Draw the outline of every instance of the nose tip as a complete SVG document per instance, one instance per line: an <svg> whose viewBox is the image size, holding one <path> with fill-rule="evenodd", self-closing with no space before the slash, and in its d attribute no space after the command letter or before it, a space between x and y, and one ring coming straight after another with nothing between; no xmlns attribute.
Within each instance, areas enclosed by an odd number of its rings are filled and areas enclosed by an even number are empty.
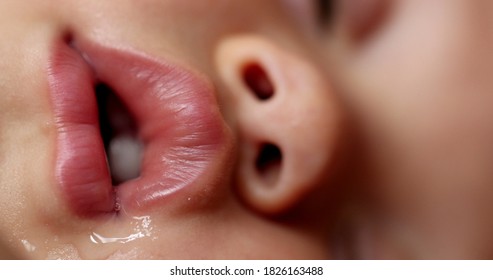
<svg viewBox="0 0 493 280"><path fill-rule="evenodd" d="M232 38L222 43L218 50L217 65L222 79L231 97L236 119L236 128L240 145L237 184L241 196L247 204L264 213L277 214L296 204L308 193L321 184L329 173L340 133L340 111L329 82L321 71L307 59L283 49L263 38L249 36Z"/></svg>

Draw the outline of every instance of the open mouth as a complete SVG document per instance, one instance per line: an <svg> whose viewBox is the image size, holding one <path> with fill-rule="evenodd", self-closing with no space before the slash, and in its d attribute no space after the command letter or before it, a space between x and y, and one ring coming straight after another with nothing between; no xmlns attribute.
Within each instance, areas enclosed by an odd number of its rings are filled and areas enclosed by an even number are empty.
<svg viewBox="0 0 493 280"><path fill-rule="evenodd" d="M151 207L175 203L180 203L180 199L168 200L170 196L188 201L195 193L216 192L217 179L227 163L232 147L231 135L222 118L210 83L194 73L168 61L164 61L130 50L115 49L87 42L71 43L62 42L57 44L48 69L48 76L58 137L55 176L67 205L77 214L87 216L104 213L114 213L123 209L127 212L140 212Z"/></svg>
<svg viewBox="0 0 493 280"><path fill-rule="evenodd" d="M126 181L140 177L141 167L143 151L143 144L138 135L138 129L135 119L126 107L110 87L103 83L98 83L95 87L95 92L98 104L99 120L101 135L105 149L113 186L116 186Z"/></svg>

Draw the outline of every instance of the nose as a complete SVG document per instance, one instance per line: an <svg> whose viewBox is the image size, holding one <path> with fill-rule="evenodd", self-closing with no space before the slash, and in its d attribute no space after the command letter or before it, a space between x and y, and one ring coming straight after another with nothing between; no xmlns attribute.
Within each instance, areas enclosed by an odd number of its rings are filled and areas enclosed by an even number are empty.
<svg viewBox="0 0 493 280"><path fill-rule="evenodd" d="M341 134L342 114L327 75L310 60L302 55L286 49L263 37L244 35L223 40L218 46L216 56L216 65L227 95L227 109L233 113L239 145L239 152L236 176L236 185L239 194L246 204L258 211L272 215L279 214L298 204L308 194L318 187L330 187L323 184L330 172Z"/></svg>

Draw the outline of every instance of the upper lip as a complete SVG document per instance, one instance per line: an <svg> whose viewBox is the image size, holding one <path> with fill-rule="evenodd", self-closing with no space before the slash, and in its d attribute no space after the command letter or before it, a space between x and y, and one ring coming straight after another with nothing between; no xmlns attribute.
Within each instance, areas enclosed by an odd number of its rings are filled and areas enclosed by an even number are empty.
<svg viewBox="0 0 493 280"><path fill-rule="evenodd" d="M172 194L182 193L189 201L194 194L207 188L214 188L221 171L226 163L231 145L230 133L222 117L215 99L213 88L207 80L193 71L170 61L154 57L129 49L119 49L87 41L79 41L72 44L57 42L48 69L49 83L58 135L56 170L56 178L65 201L76 214L87 215L114 212L122 207L127 212L136 212L160 205ZM112 186L99 129L98 116L94 87L97 82L105 83L112 88L136 119L139 135L145 146L140 177L117 186Z"/></svg>

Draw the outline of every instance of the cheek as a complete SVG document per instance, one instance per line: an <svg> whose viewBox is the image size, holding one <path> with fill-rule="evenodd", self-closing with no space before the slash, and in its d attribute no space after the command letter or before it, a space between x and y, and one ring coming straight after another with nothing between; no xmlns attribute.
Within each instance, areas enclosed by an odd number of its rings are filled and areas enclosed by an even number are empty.
<svg viewBox="0 0 493 280"><path fill-rule="evenodd" d="M457 138L457 134L483 136L488 131L490 115L489 105L493 98L493 85L489 82L493 69L493 60L489 54L492 47L493 37L486 37L488 28L482 24L474 5L453 3L444 7L439 1L432 3L420 1L401 1L384 31L378 38L363 48L352 53L342 67L345 77L345 86L348 92L346 97L363 117L367 117L370 125L381 126L383 130L395 130L401 134L402 140L410 141L417 137L439 139L449 134L450 138Z"/></svg>
<svg viewBox="0 0 493 280"><path fill-rule="evenodd" d="M491 202L493 198L493 177L490 171L493 167L493 96L493 86L490 81L493 70L493 62L491 58L492 38L488 33L491 27L483 23L487 15L482 14L477 5L454 2L444 6L443 1L403 1L379 37L353 55L347 61L349 66L343 66L347 92L346 101L351 104L368 146L368 156L374 180L370 189L381 207L387 211L386 216L413 234L413 238L426 245L420 248L439 248L441 253L458 256L483 254L486 249L480 249L480 243L490 242L493 226L486 214L492 211Z"/></svg>

